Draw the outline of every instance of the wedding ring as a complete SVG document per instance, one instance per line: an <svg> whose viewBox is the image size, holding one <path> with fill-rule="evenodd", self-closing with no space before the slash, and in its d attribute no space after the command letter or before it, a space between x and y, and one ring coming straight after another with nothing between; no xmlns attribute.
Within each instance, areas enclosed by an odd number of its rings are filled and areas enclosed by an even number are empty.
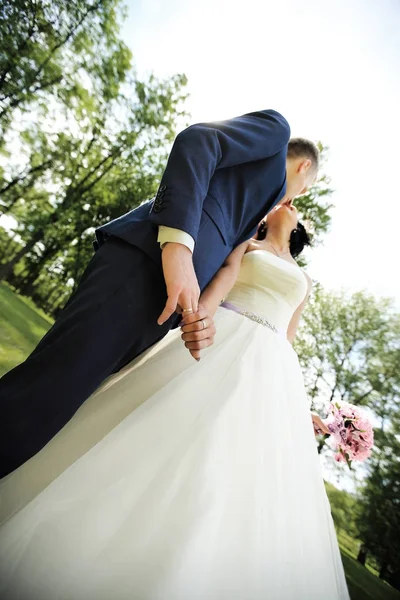
<svg viewBox="0 0 400 600"><path fill-rule="evenodd" d="M203 325L203 331L206 327L206 325L204 320L201 320L201 321Z"/></svg>
<svg viewBox="0 0 400 600"><path fill-rule="evenodd" d="M193 312L193 309L191 308L185 308L187 309L182 309L183 314L185 312Z"/></svg>

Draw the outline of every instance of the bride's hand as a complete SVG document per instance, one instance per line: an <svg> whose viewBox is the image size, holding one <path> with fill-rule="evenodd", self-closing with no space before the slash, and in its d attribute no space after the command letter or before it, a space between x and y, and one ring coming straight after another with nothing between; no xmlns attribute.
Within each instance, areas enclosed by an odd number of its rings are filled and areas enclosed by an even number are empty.
<svg viewBox="0 0 400 600"><path fill-rule="evenodd" d="M316 437L320 435L330 435L330 431L319 415L315 413L311 413L312 423L313 423L314 433Z"/></svg>
<svg viewBox="0 0 400 600"><path fill-rule="evenodd" d="M213 317L209 311L199 303L198 311L194 313L185 316L181 324L182 338L191 355L197 360L200 360L200 351L207 347L211 346L214 342L214 338L216 331Z"/></svg>

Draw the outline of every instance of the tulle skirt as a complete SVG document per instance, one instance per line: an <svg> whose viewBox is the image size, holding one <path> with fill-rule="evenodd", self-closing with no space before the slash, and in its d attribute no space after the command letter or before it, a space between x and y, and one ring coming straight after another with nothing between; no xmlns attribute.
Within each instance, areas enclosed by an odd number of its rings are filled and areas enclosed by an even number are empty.
<svg viewBox="0 0 400 600"><path fill-rule="evenodd" d="M3 524L0 529L0 598L28 600L317 600L348 600L349 596L318 457L309 408L297 355L285 338L239 314L220 307L216 316L217 330L216 343L205 352L199 364L191 358L176 330L103 385L85 404L66 427L40 453L3 482L0 491Z"/></svg>

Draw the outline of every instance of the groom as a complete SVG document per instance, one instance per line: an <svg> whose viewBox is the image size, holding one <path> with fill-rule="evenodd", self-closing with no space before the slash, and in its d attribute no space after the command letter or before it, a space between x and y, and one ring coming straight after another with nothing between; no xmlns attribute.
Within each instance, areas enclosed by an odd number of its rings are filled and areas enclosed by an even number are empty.
<svg viewBox="0 0 400 600"><path fill-rule="evenodd" d="M0 476L5 476L40 450L67 422L102 381L164 336L180 321L179 311L191 325L192 332L184 334L185 345L198 360L200 350L213 343L214 329L212 318L198 304L200 291L207 285L233 248L256 233L258 223L283 197L292 198L304 192L315 178L318 165L318 151L312 143L302 139L289 140L290 132L288 122L275 110L263 110L226 121L193 125L177 136L155 198L97 230L96 252L85 272L79 285L53 326L26 361L5 375L0 382Z"/></svg>

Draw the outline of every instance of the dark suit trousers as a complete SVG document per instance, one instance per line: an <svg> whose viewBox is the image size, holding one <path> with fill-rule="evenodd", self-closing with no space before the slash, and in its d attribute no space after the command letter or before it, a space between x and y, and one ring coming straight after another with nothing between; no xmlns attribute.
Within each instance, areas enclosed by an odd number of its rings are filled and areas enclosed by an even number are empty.
<svg viewBox="0 0 400 600"><path fill-rule="evenodd" d="M93 393L103 380L163 337L178 319L176 315L160 328L156 321L165 304L166 290L161 268L141 250L119 239L110 238L95 254L88 266L78 287L58 317L55 323L27 360L6 374L0 381L0 477L5 476L39 451L71 418L84 401Z"/></svg>

